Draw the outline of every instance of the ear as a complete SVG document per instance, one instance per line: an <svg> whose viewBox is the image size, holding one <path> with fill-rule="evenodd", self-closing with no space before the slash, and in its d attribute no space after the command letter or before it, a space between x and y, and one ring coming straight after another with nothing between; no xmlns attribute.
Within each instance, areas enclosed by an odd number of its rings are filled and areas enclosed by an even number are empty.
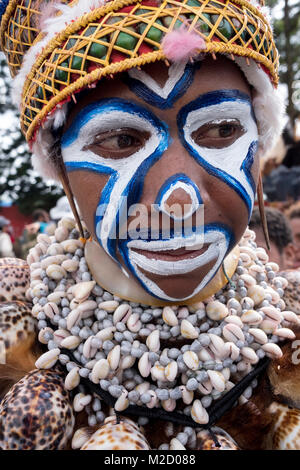
<svg viewBox="0 0 300 470"><path fill-rule="evenodd" d="M284 259L285 269L293 269L295 260L295 248L293 244L294 243L290 243L283 249Z"/></svg>

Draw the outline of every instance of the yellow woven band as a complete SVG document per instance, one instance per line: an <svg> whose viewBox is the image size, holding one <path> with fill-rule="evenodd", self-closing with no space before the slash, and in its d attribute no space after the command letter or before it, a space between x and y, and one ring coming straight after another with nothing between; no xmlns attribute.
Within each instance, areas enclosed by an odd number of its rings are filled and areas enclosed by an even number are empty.
<svg viewBox="0 0 300 470"><path fill-rule="evenodd" d="M266 19L259 10L245 0L224 1L214 0L166 0L161 2L157 0L115 0L102 7L91 11L72 23L62 32L49 42L38 57L24 85L21 118L22 129L28 141L34 139L35 132L49 113L58 105L83 88L89 86L101 78L139 66L165 58L161 45L164 35L184 24L190 30L200 35L206 42L205 52L231 54L253 59L264 68L276 86L278 82L278 54L275 46L271 29Z"/></svg>

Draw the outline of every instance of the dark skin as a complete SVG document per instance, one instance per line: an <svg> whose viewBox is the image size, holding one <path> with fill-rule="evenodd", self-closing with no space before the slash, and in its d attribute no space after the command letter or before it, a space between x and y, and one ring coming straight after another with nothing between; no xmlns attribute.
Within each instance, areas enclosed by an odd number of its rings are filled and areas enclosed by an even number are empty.
<svg viewBox="0 0 300 470"><path fill-rule="evenodd" d="M161 158L151 167L146 177L140 203L145 205L149 210L154 203L159 190L165 181L176 173L183 173L192 179L199 188L204 205L204 212L205 224L214 223L225 224L231 228L236 241L240 239L247 225L248 219L248 213L246 205L239 195L230 187L219 179L207 173L187 152L179 139L176 118L178 113L181 108L201 95L211 91L223 89L234 89L239 90L251 96L251 90L245 78L239 69L232 61L220 57L215 61L209 58L204 61L200 69L196 72L194 82L187 91L174 105L172 109L162 110L147 104L130 91L128 87L118 79L105 81L105 86L99 86L90 92L75 105L68 118L65 130L69 127L76 114L88 104L101 99L119 97L138 104L148 109L169 126L172 142ZM69 173L70 184L79 206L83 218L91 234L95 239L94 224L94 215L103 189L108 180L107 176L81 170ZM183 298L191 294L205 275L209 272L215 260L187 275L169 276L161 276L149 275L170 297ZM226 134L220 129L206 129L199 139L203 139L207 146L217 147L228 146L240 135L238 130L232 129ZM167 76L167 67L160 62L149 66L147 71L157 82L164 83ZM178 190L172 194L172 199L169 203L182 205L187 202L183 191ZM259 169L258 157L256 157L252 170L254 180L257 185ZM110 151L111 140L103 141L100 135L100 146L105 145L105 150ZM97 154L98 136L96 145L89 146L89 150ZM145 137L141 134L140 138L142 143ZM118 156L118 151L110 156Z"/></svg>

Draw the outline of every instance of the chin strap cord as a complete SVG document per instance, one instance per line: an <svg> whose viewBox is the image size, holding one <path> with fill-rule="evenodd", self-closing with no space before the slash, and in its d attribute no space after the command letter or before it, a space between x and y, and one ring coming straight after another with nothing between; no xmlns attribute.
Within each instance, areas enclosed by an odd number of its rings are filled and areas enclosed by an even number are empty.
<svg viewBox="0 0 300 470"><path fill-rule="evenodd" d="M222 267L224 275L231 287L231 288L236 289L236 284L231 280L226 271L224 261L222 264Z"/></svg>

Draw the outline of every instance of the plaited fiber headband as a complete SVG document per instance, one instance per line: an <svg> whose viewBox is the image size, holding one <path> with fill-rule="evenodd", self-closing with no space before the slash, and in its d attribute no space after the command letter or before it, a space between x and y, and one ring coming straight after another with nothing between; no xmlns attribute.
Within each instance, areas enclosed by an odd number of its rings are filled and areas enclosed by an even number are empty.
<svg viewBox="0 0 300 470"><path fill-rule="evenodd" d="M257 93L254 99L254 106L260 129L261 147L267 149L281 130L282 104L276 92L278 81L278 56L269 22L265 14L265 9L254 1L238 0L181 0L116 0L109 2L102 0L81 0L55 3L38 0L11 0L2 16L1 29L2 48L6 54L12 75L16 75L14 93L20 106L22 130L38 156L47 159L47 147L51 142L51 130L64 122L66 110L64 104L87 86L93 86L99 79L159 60L183 60L209 53L214 56L221 53L236 61ZM169 39L176 31L182 38L176 39L178 48L183 53L173 57ZM187 33L192 38L190 50L185 51ZM54 176L49 166L45 172Z"/></svg>

